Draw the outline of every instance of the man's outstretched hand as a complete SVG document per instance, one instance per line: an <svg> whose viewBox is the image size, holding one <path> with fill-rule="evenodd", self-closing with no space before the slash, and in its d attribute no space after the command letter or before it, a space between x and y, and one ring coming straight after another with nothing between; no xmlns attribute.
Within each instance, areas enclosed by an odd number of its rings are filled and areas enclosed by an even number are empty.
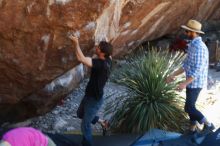
<svg viewBox="0 0 220 146"><path fill-rule="evenodd" d="M175 76L171 75L166 78L166 83L170 83L174 81L175 81Z"/></svg>
<svg viewBox="0 0 220 146"><path fill-rule="evenodd" d="M74 42L76 44L78 44L79 43L78 38L78 37L71 35L69 35L68 38Z"/></svg>
<svg viewBox="0 0 220 146"><path fill-rule="evenodd" d="M187 84L188 83L183 82L181 83L177 86L176 90L180 92L184 89L186 88Z"/></svg>

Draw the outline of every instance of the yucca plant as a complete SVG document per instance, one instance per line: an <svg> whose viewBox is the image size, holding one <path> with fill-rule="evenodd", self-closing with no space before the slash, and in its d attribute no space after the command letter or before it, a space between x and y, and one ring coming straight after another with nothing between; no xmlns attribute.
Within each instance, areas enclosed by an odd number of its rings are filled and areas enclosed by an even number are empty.
<svg viewBox="0 0 220 146"><path fill-rule="evenodd" d="M152 128L158 128L166 130L174 130L181 131L182 129L181 123L187 117L183 111L184 99L178 95L175 89L176 85L179 81L169 84L166 83L165 80L168 75L176 69L180 67L184 55L180 53L171 54L167 51L160 51L153 49L146 51L145 52L142 48L141 51L128 60L121 69L116 71L113 76L115 82L126 87L127 89L127 95L120 96L108 103L106 108L107 114L113 113L111 123L113 129L119 132L140 133L144 132Z"/></svg>

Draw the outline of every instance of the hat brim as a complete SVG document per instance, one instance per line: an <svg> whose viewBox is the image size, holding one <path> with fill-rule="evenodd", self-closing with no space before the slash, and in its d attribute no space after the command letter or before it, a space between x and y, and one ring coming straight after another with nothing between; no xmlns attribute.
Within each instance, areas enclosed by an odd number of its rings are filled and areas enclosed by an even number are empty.
<svg viewBox="0 0 220 146"><path fill-rule="evenodd" d="M181 29L182 27L183 29L191 31L202 34L206 34L202 31L196 30L188 27L184 25L181 25Z"/></svg>

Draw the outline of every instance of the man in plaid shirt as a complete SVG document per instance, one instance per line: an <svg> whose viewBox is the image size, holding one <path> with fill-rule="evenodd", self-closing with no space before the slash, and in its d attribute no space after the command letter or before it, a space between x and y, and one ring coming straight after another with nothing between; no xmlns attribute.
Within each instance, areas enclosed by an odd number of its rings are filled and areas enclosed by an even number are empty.
<svg viewBox="0 0 220 146"><path fill-rule="evenodd" d="M188 45L187 56L183 63L183 66L168 77L167 80L168 83L175 80L175 76L176 76L184 72L186 73L186 80L178 85L176 89L180 91L186 88L186 95L185 110L188 114L190 118L191 124L189 129L187 133L190 134L195 134L196 132L196 122L199 122L200 124L204 124L204 126L203 130L206 131L211 131L215 129L214 125L208 121L205 117L195 106L197 99L202 88L206 88L207 84L208 69L209 57L208 49L199 34L203 34L205 33L201 31L201 27L202 27L201 23L195 20L189 20L187 24L188 25L184 25L180 26L185 30L185 33L187 36L191 41Z"/></svg>

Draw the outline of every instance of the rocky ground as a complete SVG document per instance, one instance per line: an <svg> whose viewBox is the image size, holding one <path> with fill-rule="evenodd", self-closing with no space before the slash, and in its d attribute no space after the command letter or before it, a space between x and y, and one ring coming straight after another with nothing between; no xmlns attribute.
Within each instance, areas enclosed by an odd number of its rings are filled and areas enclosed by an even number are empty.
<svg viewBox="0 0 220 146"><path fill-rule="evenodd" d="M81 120L76 117L76 112L81 100L84 95L84 93L85 87L88 81L88 79L86 79L79 85L80 86L76 89L70 94L68 96L64 101L63 103L54 108L51 112L39 117L31 119L30 127L31 126L32 126L42 130L45 131L54 133L55 132L59 132L57 133L64 132L74 131L76 132L80 130L80 126ZM114 83L108 82L105 89L105 94L104 98L106 99L98 114L102 119L104 116L104 109L107 101L112 100L118 95L122 94L126 94L124 88ZM100 133L101 127L99 124L95 124L97 125L93 126L93 130Z"/></svg>

